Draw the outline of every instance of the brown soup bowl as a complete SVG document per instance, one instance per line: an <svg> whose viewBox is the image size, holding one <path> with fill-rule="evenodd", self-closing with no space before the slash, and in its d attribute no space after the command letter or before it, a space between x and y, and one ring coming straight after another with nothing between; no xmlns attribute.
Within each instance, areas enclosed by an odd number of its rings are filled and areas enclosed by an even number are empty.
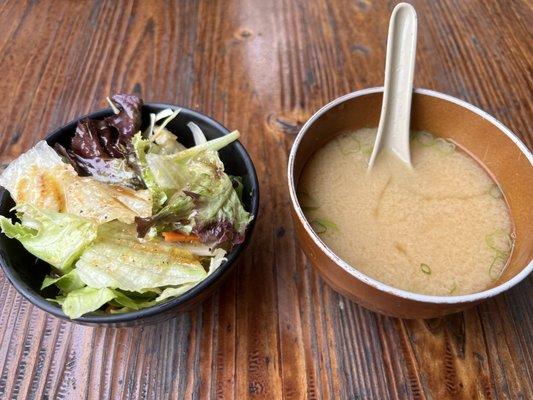
<svg viewBox="0 0 533 400"><path fill-rule="evenodd" d="M299 203L296 191L303 168L314 152L339 133L378 125L382 102L383 88L378 87L357 91L336 99L322 108L309 119L298 134L291 151L288 166L288 181L294 222L298 239L304 252L321 276L333 289L366 308L386 315L404 318L432 318L464 310L513 287L529 275L533 268L533 207L533 156L526 146L507 128L493 117L476 107L459 99L433 91L424 89L415 90L412 101L411 129L428 131L437 136L449 138L483 164L500 185L510 208L515 228L515 244L506 268L501 277L486 290L468 295L446 296L423 295L406 291L387 285L360 272L355 265L350 265L334 253L313 230L306 218Z"/></svg>

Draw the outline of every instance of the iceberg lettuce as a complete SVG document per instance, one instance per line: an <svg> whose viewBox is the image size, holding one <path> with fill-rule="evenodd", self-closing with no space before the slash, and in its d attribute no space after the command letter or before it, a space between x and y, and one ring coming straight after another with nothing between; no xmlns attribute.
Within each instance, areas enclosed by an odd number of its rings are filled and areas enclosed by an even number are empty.
<svg viewBox="0 0 533 400"><path fill-rule="evenodd" d="M114 290L115 296L114 301L119 305L128 310L138 310L144 308L149 307L157 303L153 300L148 300L143 298L139 298L136 296L129 296L122 292L118 290ZM152 298L155 296L151 296Z"/></svg>
<svg viewBox="0 0 533 400"><path fill-rule="evenodd" d="M91 220L75 215L43 210L39 210L34 207L27 205L18 208L21 222L14 223L4 216L0 216L0 227L3 233L10 238L14 238L20 241L29 252L50 264L62 272L68 272L84 250L96 237L96 226Z"/></svg>
<svg viewBox="0 0 533 400"><path fill-rule="evenodd" d="M179 296L183 294L194 287L198 283L187 283L189 284L184 284L178 287L171 287L164 289L162 293L156 298L155 302L159 303L165 300Z"/></svg>
<svg viewBox="0 0 533 400"><path fill-rule="evenodd" d="M160 187L155 178L152 171L148 166L146 160L146 153L150 147L150 141L147 139L143 139L140 133L137 133L133 138L133 146L137 159L141 176L146 186L151 193L152 197L152 207L154 212L157 212L167 200L167 196L164 190Z"/></svg>
<svg viewBox="0 0 533 400"><path fill-rule="evenodd" d="M42 284L41 289L43 289L52 285L56 285L62 293L67 293L77 289L81 289L82 287L86 286L84 282L80 279L76 269L72 269L72 270L64 275L57 277L46 276Z"/></svg>
<svg viewBox="0 0 533 400"><path fill-rule="evenodd" d="M82 177L78 176L72 166L63 162L53 149L44 141L40 141L37 145L13 161L0 176L0 185L7 189L17 204L28 204L40 209L73 214L85 217L97 223L101 223L117 219L127 223L133 222L136 216L147 217L152 214L152 201L150 191L146 190L135 190L125 187L106 184L95 180L90 177Z"/></svg>
<svg viewBox="0 0 533 400"><path fill-rule="evenodd" d="M84 287L72 291L63 298L58 299L60 304L61 304L63 311L69 318L76 319L87 313L97 310L105 304L117 297L115 291L107 288L100 288Z"/></svg>
<svg viewBox="0 0 533 400"><path fill-rule="evenodd" d="M65 165L57 153L44 141L39 141L35 146L10 163L0 176L0 185L10 192L12 198L19 203L19 192L30 189L25 187L39 182L32 182L28 180L28 173L34 169L49 170L55 167ZM21 186L20 182L24 182Z"/></svg>
<svg viewBox="0 0 533 400"><path fill-rule="evenodd" d="M90 287L120 289L135 292L143 292L154 288L179 285L186 283L198 282L206 277L206 273L198 258L191 253L180 249L158 238L143 242L136 238L134 226L115 221L99 226L97 240L85 250L76 264L76 269L81 280Z"/></svg>
<svg viewBox="0 0 533 400"><path fill-rule="evenodd" d="M181 285L177 287L171 287L165 288L159 296L155 300L156 303L158 303L171 298L179 296L184 293L196 286L199 282L194 283L189 283ZM208 276L215 272L226 259L225 256L226 252L222 249L218 248L213 251L213 256L210 261L209 269L207 275Z"/></svg>

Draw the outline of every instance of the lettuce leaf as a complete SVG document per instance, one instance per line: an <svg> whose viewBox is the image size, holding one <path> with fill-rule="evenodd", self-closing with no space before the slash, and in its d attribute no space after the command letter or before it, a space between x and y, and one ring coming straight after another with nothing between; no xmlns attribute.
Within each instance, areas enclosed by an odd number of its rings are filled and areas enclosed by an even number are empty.
<svg viewBox="0 0 533 400"><path fill-rule="evenodd" d="M150 141L147 139L143 139L140 133L137 133L133 138L133 146L139 165L141 176L146 186L151 193L152 197L152 204L153 212L157 212L166 201L167 199L167 195L157 182L151 170L148 166L146 160L146 153L150 147Z"/></svg>
<svg viewBox="0 0 533 400"><path fill-rule="evenodd" d="M52 285L56 285L63 293L67 293L81 288L87 285L80 279L76 269L72 269L71 271L64 275L57 277L46 276L42 284L41 289L43 289Z"/></svg>
<svg viewBox="0 0 533 400"><path fill-rule="evenodd" d="M162 128L157 126L154 128L154 132L150 139L151 143L149 152L158 154L165 155L173 154L180 151L182 151L186 148L179 142L177 136L172 133L165 128Z"/></svg>
<svg viewBox="0 0 533 400"><path fill-rule="evenodd" d="M138 173L137 169L134 169L126 159L122 158L84 158L65 148L59 144L55 144L53 149L73 166L79 176L90 176L97 181L109 184L123 186L134 189L144 189L145 185Z"/></svg>
<svg viewBox="0 0 533 400"><path fill-rule="evenodd" d="M114 94L111 98L119 112L104 119L106 125L114 129L119 138L119 142L124 143L123 138L131 138L135 133L139 131L141 124L141 108L144 102L140 98L134 95L124 94Z"/></svg>
<svg viewBox="0 0 533 400"><path fill-rule="evenodd" d="M198 283L187 283L189 284L185 284L178 287L172 287L164 289L162 293L156 298L155 302L158 303L168 299L177 297L183 294L194 287Z"/></svg>
<svg viewBox="0 0 533 400"><path fill-rule="evenodd" d="M66 149L59 145L55 146L56 150L68 161L81 176L91 176L96 180L106 183L110 183L130 187L136 189L144 189L144 184L140 178L132 146L131 139L141 126L141 114L142 100L136 96L124 94L117 94L108 100L115 114L99 120L93 119L84 119L78 122L74 136L71 140L70 147Z"/></svg>
<svg viewBox="0 0 533 400"><path fill-rule="evenodd" d="M96 237L96 225L91 221L75 215L43 210L30 206L19 207L21 223L14 223L4 216L0 216L0 228L6 236L19 240L28 251L63 272L68 272L84 250Z"/></svg>
<svg viewBox="0 0 533 400"><path fill-rule="evenodd" d="M172 286L199 281L205 278L206 273L198 259L189 252L180 249L159 239L141 242L136 237L135 227L115 221L101 225L98 229L98 235L96 241L83 253L76 266L80 279L90 287L120 289L135 292L141 292L155 288L167 286Z"/></svg>
<svg viewBox="0 0 533 400"><path fill-rule="evenodd" d="M155 303L161 302L165 300L179 296L196 286L199 282L194 283L190 283L181 285L177 287L173 287L165 288L159 296L155 299ZM210 261L209 270L207 276L208 276L215 272L226 259L225 256L226 252L222 249L214 249L213 256Z"/></svg>
<svg viewBox="0 0 533 400"><path fill-rule="evenodd" d="M234 188L239 188L238 181L233 182L228 175L224 173L224 166L220 159L216 150L226 145L238 137L238 131L221 138L205 142L199 140L200 144L172 155L146 154L146 161L158 186L167 190L175 190L165 206L151 217L140 217L135 219L139 236L144 237L154 225L160 230L177 230L188 234L192 232L200 237L203 243L209 243L214 246L226 244L230 246L242 242L246 227L251 219L249 213L244 210L239 195Z"/></svg>
<svg viewBox="0 0 533 400"><path fill-rule="evenodd" d="M211 258L208 272L208 276L215 272L220 266L224 262L228 259L225 258L226 252L226 251L222 249L218 248L220 249L215 249L214 252L213 257Z"/></svg>
<svg viewBox="0 0 533 400"><path fill-rule="evenodd" d="M233 131L233 132L213 140L207 141L198 145L186 149L174 155L169 156L174 162L182 160L190 159L199 154L205 151L217 151L221 149L230 144L239 138L240 134L238 131Z"/></svg>
<svg viewBox="0 0 533 400"><path fill-rule="evenodd" d="M196 145L204 144L207 140L204 134L198 125L191 121L187 125L191 131Z"/></svg>
<svg viewBox="0 0 533 400"><path fill-rule="evenodd" d="M141 109L143 102L139 97L125 94L112 95L112 103L115 107L114 114L101 120L89 119L83 119L78 123L75 134L71 141L70 148L73 153L85 159L94 158L106 159L113 158L126 158L130 151L130 141L134 134L139 131L141 124Z"/></svg>
<svg viewBox="0 0 533 400"><path fill-rule="evenodd" d="M97 223L101 223L116 219L129 223L133 222L136 216L146 217L152 214L152 197L149 190L140 190L136 191L125 187L106 184L95 180L90 177L79 177L71 165L63 163L60 158L46 142L42 141L12 162L0 176L0 184L7 189L17 204L26 203L40 209L68 213L85 217Z"/></svg>
<svg viewBox="0 0 533 400"><path fill-rule="evenodd" d="M125 307L129 310L137 310L152 306L157 303L153 300L148 300L131 296L129 296L122 292L118 290L114 290L115 296L114 301L120 305L120 306Z"/></svg>
<svg viewBox="0 0 533 400"><path fill-rule="evenodd" d="M242 177L238 176L229 175L231 181L239 199L242 203L243 192L244 190L244 186Z"/></svg>
<svg viewBox="0 0 533 400"><path fill-rule="evenodd" d="M204 243L214 243L219 244L228 243L237 244L242 242L246 227L251 219L250 214L245 211L238 195L231 181L228 176L224 174L208 189L207 182L203 184L199 184L193 192L199 194L197 213L193 216L194 224L192 231L199 236Z"/></svg>
<svg viewBox="0 0 533 400"><path fill-rule="evenodd" d="M22 203L28 203L34 205L39 208L53 209L58 210L60 200L54 191L55 187L49 187L41 182L43 175L46 175L46 171L64 168L68 168L54 150L44 141L39 141L34 147L21 155L10 163L0 176L0 185L9 191L10 195L17 204Z"/></svg>
<svg viewBox="0 0 533 400"><path fill-rule="evenodd" d="M87 313L97 310L102 306L115 298L117 294L113 290L106 288L101 288L86 287L74 290L67 294L64 298L62 297L55 300L62 305L62 310L69 318L74 319L78 318Z"/></svg>
<svg viewBox="0 0 533 400"><path fill-rule="evenodd" d="M162 154L172 154L185 149L183 145L179 143L176 136L166 129L167 124L178 115L181 109L174 110L169 108L163 110L156 114L150 113L150 125L142 134L143 138L146 138L149 145L147 152ZM155 125L161 119L165 120L159 125Z"/></svg>
<svg viewBox="0 0 533 400"><path fill-rule="evenodd" d="M135 220L137 227L137 233L139 237L144 238L153 227L158 226L162 230L172 230L178 227L180 227L183 232L190 234L192 229L188 226L190 217L195 208L194 199L185 192L178 192L173 195L165 206L156 214L152 217L148 217L144 218L138 217ZM185 225L180 222L185 221Z"/></svg>
<svg viewBox="0 0 533 400"><path fill-rule="evenodd" d="M124 312L146 308L156 304L155 299L151 300L129 296L121 291L107 288L77 287L73 287L66 291L66 295L62 295L58 296L54 299L47 299L61 305L64 313L71 318L78 318L85 314L99 309L106 304L117 307L121 307L119 311ZM76 270L72 270L70 275ZM67 275L59 279L64 279Z"/></svg>
<svg viewBox="0 0 533 400"><path fill-rule="evenodd" d="M189 162L201 153L209 151L215 152L238 139L239 135L239 131L236 131L224 136L178 152L173 154L162 155L155 152L150 152L146 155L146 159L148 166L151 170L158 185L162 188L167 189L180 190L190 181L191 177ZM222 164L218 158L218 163Z"/></svg>

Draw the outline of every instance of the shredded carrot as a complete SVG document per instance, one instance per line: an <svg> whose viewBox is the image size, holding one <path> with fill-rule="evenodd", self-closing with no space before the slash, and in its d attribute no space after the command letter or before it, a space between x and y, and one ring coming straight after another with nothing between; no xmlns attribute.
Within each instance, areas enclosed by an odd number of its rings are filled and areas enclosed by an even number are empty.
<svg viewBox="0 0 533 400"><path fill-rule="evenodd" d="M171 231L167 232L163 232L162 234L166 242L199 242L199 237L195 235L188 235L178 232L174 231Z"/></svg>

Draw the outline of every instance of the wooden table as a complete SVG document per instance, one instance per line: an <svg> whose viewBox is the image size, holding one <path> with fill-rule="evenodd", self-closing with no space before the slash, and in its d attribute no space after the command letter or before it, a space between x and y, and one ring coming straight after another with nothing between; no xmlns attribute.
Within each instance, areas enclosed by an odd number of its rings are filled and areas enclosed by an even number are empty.
<svg viewBox="0 0 533 400"><path fill-rule="evenodd" d="M286 182L287 155L299 127L318 107L347 92L381 84L388 19L394 2L358 0L135 1L13 1L0 2L0 162L6 162L21 153L52 129L80 115L104 106L105 96L117 92L134 92L149 101L165 101L195 108L242 132L242 140L255 161L261 184L261 213L252 242L234 273L213 297L195 310L159 325L127 329L88 328L57 320L23 300L1 274L0 285L0 399L30 399L185 398L352 399L426 398L431 399L533 399L533 309L531 277L504 295L466 312L435 320L399 320L371 313L335 293L314 273L295 241ZM503 0L414 1L420 22L415 85L448 93L476 104L498 118L532 147L532 93L531 2Z"/></svg>

